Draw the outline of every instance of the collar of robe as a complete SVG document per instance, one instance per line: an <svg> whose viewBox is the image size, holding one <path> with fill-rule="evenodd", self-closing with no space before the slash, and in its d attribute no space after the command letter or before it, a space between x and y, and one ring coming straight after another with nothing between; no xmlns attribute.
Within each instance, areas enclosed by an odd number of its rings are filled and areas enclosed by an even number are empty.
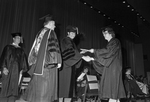
<svg viewBox="0 0 150 102"><path fill-rule="evenodd" d="M21 48L20 47L18 44L12 43L13 46L17 48Z"/></svg>

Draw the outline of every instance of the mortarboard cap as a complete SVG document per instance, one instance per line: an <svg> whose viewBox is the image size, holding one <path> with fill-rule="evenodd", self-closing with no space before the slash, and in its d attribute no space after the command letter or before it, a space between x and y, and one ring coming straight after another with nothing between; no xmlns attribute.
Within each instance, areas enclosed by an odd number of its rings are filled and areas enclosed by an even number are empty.
<svg viewBox="0 0 150 102"><path fill-rule="evenodd" d="M15 32L17 33L11 33L11 34L13 38L17 36L20 36L21 38L21 33L19 32Z"/></svg>
<svg viewBox="0 0 150 102"><path fill-rule="evenodd" d="M111 25L107 26L100 29L104 32L107 31L113 31L113 27L112 29Z"/></svg>
<svg viewBox="0 0 150 102"><path fill-rule="evenodd" d="M49 14L44 16L38 19L40 20L44 20L44 23L46 23L50 21L54 21L53 17Z"/></svg>
<svg viewBox="0 0 150 102"><path fill-rule="evenodd" d="M68 32L74 32L78 34L78 28L70 25L69 26L68 25L66 29L67 31Z"/></svg>

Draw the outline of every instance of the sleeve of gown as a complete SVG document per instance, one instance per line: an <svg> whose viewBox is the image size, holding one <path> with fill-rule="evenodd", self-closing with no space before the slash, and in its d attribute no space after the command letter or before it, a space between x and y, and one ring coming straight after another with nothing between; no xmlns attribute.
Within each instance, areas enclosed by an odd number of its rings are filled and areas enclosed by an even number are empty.
<svg viewBox="0 0 150 102"><path fill-rule="evenodd" d="M35 51L35 47L34 49L37 39L37 35L36 37L33 44L30 52L28 57L28 61L29 65L35 64L37 59L37 55Z"/></svg>
<svg viewBox="0 0 150 102"><path fill-rule="evenodd" d="M54 31L51 31L50 38L48 39L47 52L45 63L48 64L56 64L60 63L61 65L62 62L60 48L58 40L56 35Z"/></svg>
<svg viewBox="0 0 150 102"><path fill-rule="evenodd" d="M59 42L55 33L54 34L55 42L56 50L57 56L56 54L57 58L55 59L57 59L57 63L60 64L62 64L62 59L60 49Z"/></svg>
<svg viewBox="0 0 150 102"><path fill-rule="evenodd" d="M22 68L23 72L26 72L29 68L29 67L26 54L25 54L23 50L22 61Z"/></svg>
<svg viewBox="0 0 150 102"><path fill-rule="evenodd" d="M62 60L61 55L60 53L57 53L57 63L62 64Z"/></svg>
<svg viewBox="0 0 150 102"><path fill-rule="evenodd" d="M114 59L118 54L118 53L120 50L120 44L118 40L114 40L112 41L107 45L106 49L99 49L95 51L95 55L96 61L103 65L103 66L107 67L111 64Z"/></svg>
<svg viewBox="0 0 150 102"><path fill-rule="evenodd" d="M96 60L94 61L93 62L93 68L100 74L102 74L104 66L101 64Z"/></svg>
<svg viewBox="0 0 150 102"><path fill-rule="evenodd" d="M11 51L9 50L9 46L6 46L3 51L0 59L0 67L2 71L4 67L7 68L9 68L7 66L9 62L8 63L9 59L9 56Z"/></svg>
<svg viewBox="0 0 150 102"><path fill-rule="evenodd" d="M76 64L80 61L82 56L76 48L75 49L73 45L71 41L72 40L64 39L62 43L63 47L65 47L65 49L62 53L63 59L68 66L72 66Z"/></svg>

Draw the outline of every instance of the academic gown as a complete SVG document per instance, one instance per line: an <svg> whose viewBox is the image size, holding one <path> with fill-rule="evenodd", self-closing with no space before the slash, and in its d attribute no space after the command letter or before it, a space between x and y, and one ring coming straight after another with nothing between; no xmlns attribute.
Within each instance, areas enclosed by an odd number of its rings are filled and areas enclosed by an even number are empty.
<svg viewBox="0 0 150 102"><path fill-rule="evenodd" d="M34 43L29 55L28 60L30 66L31 64L31 68L28 72L32 77L24 96L23 97L24 100L31 102L53 102L54 100L58 100L58 78L58 71L57 64L61 64L62 61L60 52L59 43L56 35L54 31L47 28L43 28L37 35L35 39Z"/></svg>
<svg viewBox="0 0 150 102"><path fill-rule="evenodd" d="M59 97L62 98L62 97L65 98L70 98L74 96L75 96L75 84L76 78L75 80L76 69L74 68L79 68L80 65L82 61L81 59L82 55L79 52L75 44L72 39L68 38L70 37L64 37L66 38L62 39L61 43L61 47L63 62L62 70L59 71Z"/></svg>
<svg viewBox="0 0 150 102"><path fill-rule="evenodd" d="M101 99L105 98L109 98L116 99L124 98L126 97L124 88L122 80L122 61L121 46L119 40L115 38L112 38L109 42L105 49L99 49L95 50L94 54L95 56L95 61L92 62L95 64L99 63L101 66L98 68L96 68L97 72L99 70L100 75L102 71L102 75L100 83L100 93L99 95Z"/></svg>
<svg viewBox="0 0 150 102"><path fill-rule="evenodd" d="M2 87L0 97L6 97L13 96L17 97L19 93L18 89L19 87L18 83L20 71L23 70L23 72L27 71L28 67L28 64L27 59L25 53L22 48L18 47L16 47L13 45L6 45L4 49L1 56L1 60L0 65L2 71L4 67L8 69L9 72L8 75L4 75L4 73L2 73Z"/></svg>
<svg viewBox="0 0 150 102"><path fill-rule="evenodd" d="M125 86L127 91L128 92L132 93L135 97L138 95L144 95L144 94L138 85L136 81L137 81L134 77L133 75L130 74L126 75L125 79L126 78L125 82ZM130 77L132 78L129 78Z"/></svg>

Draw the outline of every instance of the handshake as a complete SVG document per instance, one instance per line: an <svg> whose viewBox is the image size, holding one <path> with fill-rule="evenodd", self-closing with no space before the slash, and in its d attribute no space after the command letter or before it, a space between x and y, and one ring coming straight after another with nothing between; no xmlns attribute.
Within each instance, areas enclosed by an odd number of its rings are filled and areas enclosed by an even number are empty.
<svg viewBox="0 0 150 102"><path fill-rule="evenodd" d="M94 60L94 58L89 56L82 56L82 59L86 61L86 62L90 62L90 61ZM94 53L94 49L86 50L88 49L79 49L81 50L80 54L85 54L83 53L89 52Z"/></svg>
<svg viewBox="0 0 150 102"><path fill-rule="evenodd" d="M89 56L82 56L82 59L86 61L86 62L90 62L91 61L95 59Z"/></svg>

